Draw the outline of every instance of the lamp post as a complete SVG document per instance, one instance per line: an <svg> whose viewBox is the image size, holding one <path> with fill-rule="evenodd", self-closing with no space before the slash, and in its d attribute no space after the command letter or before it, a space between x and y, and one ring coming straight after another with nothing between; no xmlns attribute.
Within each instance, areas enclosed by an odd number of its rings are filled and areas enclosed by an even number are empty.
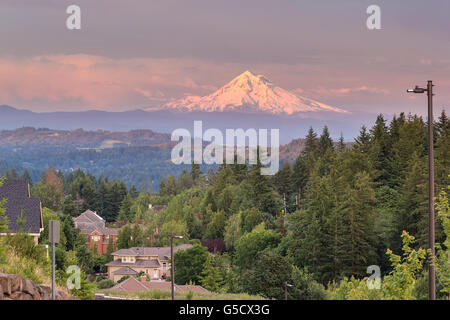
<svg viewBox="0 0 450 320"><path fill-rule="evenodd" d="M429 247L434 258L435 252L435 225L434 202L434 160L433 137L433 86L432 81L428 81L426 89L417 86L413 89L408 89L407 93L422 93L427 92L428 98L428 179L428 209L429 213L428 220L428 227ZM435 277L435 268L431 259L430 259L428 268L429 274L429 300L436 300Z"/></svg>
<svg viewBox="0 0 450 320"><path fill-rule="evenodd" d="M288 283L287 280L284 284L285 294L285 300L288 300L288 287L292 287L293 285Z"/></svg>
<svg viewBox="0 0 450 320"><path fill-rule="evenodd" d="M174 263L173 244L173 239L175 238L180 239L184 237L182 236L177 236L173 234L173 232L170 233L171 251L171 292L172 300L174 300Z"/></svg>
<svg viewBox="0 0 450 320"><path fill-rule="evenodd" d="M49 223L49 239L51 243L52 253L52 280L52 291L51 300L55 300L56 285L55 284L55 252L55 244L60 242L60 224L59 220L50 220Z"/></svg>

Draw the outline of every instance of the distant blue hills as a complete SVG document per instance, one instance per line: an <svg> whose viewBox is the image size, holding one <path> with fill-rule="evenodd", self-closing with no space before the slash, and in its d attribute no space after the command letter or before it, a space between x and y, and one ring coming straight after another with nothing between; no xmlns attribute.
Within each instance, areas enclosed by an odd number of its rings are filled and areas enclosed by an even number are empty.
<svg viewBox="0 0 450 320"><path fill-rule="evenodd" d="M184 128L193 133L193 124L195 120L203 120L203 130L210 128L217 128L224 131L228 128L280 129L280 143L284 144L298 138L303 138L311 125L319 135L324 125L328 126L331 136L336 140L343 133L345 140L351 140L358 135L361 125L371 126L376 118L376 114L364 113L339 114L314 112L303 117L260 113L246 113L234 111L224 112L183 112L171 110L157 110L151 111L135 110L120 112L96 111L98 110L74 112L49 112L39 113L27 110L18 109L5 105L0 105L0 130L12 130L23 127L46 128L60 130L72 130L81 129L93 131L100 129L110 131L124 132L137 129L146 129L161 133L169 133L178 128Z"/></svg>

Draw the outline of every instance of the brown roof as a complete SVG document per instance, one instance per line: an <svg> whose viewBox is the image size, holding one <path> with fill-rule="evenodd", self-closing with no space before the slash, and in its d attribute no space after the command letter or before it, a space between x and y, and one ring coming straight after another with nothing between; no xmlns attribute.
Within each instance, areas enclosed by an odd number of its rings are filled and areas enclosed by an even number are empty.
<svg viewBox="0 0 450 320"><path fill-rule="evenodd" d="M133 248L119 250L112 253L113 256L136 256L134 257L143 256L157 256L161 260L167 260L170 256L170 247L131 247ZM174 247L174 252L181 250L185 250L193 246L190 244L183 244Z"/></svg>
<svg viewBox="0 0 450 320"><path fill-rule="evenodd" d="M137 292L149 290L158 290L171 291L171 283L164 281L147 281L143 282L138 280L133 277L131 277L109 289L110 290L114 291L133 292ZM192 291L196 293L209 293L209 291L202 287L197 285L191 285L193 286L185 285L175 285L175 291L186 292Z"/></svg>

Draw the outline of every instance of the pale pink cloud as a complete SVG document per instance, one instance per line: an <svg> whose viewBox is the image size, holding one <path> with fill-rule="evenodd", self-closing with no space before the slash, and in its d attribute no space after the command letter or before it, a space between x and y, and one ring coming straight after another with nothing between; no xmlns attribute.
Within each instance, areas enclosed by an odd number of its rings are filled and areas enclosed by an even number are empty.
<svg viewBox="0 0 450 320"><path fill-rule="evenodd" d="M257 74L262 74L276 85L306 97L334 106L350 110L363 107L372 110L374 105L379 111L390 112L393 104L403 109L412 105L421 110L421 99L414 104L411 95L406 95L406 88L420 83L423 79L423 69L410 67L407 75L399 75L394 71L387 74L378 66L363 72L358 69L339 70L334 67L312 64L264 64L243 65L236 63L217 63L212 61L195 59L130 58L118 59L82 54L75 55L53 55L24 58L0 56L0 103L36 111L58 111L97 109L117 111L153 107L190 95L206 95L214 91L247 69ZM449 59L433 60L433 66L444 75L432 78L436 83L436 105L448 105L450 83L447 76L450 69Z"/></svg>
<svg viewBox="0 0 450 320"><path fill-rule="evenodd" d="M320 86L307 91L312 92L321 96L340 96L354 94L359 93L380 94L387 95L391 92L389 90L382 88L371 87L363 85L364 86L355 87L349 88L351 87L341 88L327 88ZM295 92L304 92L304 90L300 89L296 89Z"/></svg>
<svg viewBox="0 0 450 320"><path fill-rule="evenodd" d="M107 108L126 105L130 107L130 102L142 106L150 101L167 101L172 95L181 96L188 90L196 93L214 90L215 86L208 84L200 84L183 72L183 68L194 62L186 60L154 59L115 59L79 54L81 55L63 55L41 56L26 59L6 58L0 58L0 103L5 103L11 101L31 101L35 100L52 102L77 101L86 107Z"/></svg>

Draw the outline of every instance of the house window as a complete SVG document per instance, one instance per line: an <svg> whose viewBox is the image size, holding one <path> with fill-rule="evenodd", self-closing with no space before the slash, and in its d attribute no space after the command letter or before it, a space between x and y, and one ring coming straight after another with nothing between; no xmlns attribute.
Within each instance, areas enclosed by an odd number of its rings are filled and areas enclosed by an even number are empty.
<svg viewBox="0 0 450 320"><path fill-rule="evenodd" d="M98 242L100 239L101 238L97 235L95 235L92 237L94 242Z"/></svg>
<svg viewBox="0 0 450 320"><path fill-rule="evenodd" d="M128 262L133 263L135 262L135 258L133 257L122 257L122 261L123 263Z"/></svg>
<svg viewBox="0 0 450 320"><path fill-rule="evenodd" d="M166 263L163 263L163 269L164 271L167 267L166 268Z"/></svg>

